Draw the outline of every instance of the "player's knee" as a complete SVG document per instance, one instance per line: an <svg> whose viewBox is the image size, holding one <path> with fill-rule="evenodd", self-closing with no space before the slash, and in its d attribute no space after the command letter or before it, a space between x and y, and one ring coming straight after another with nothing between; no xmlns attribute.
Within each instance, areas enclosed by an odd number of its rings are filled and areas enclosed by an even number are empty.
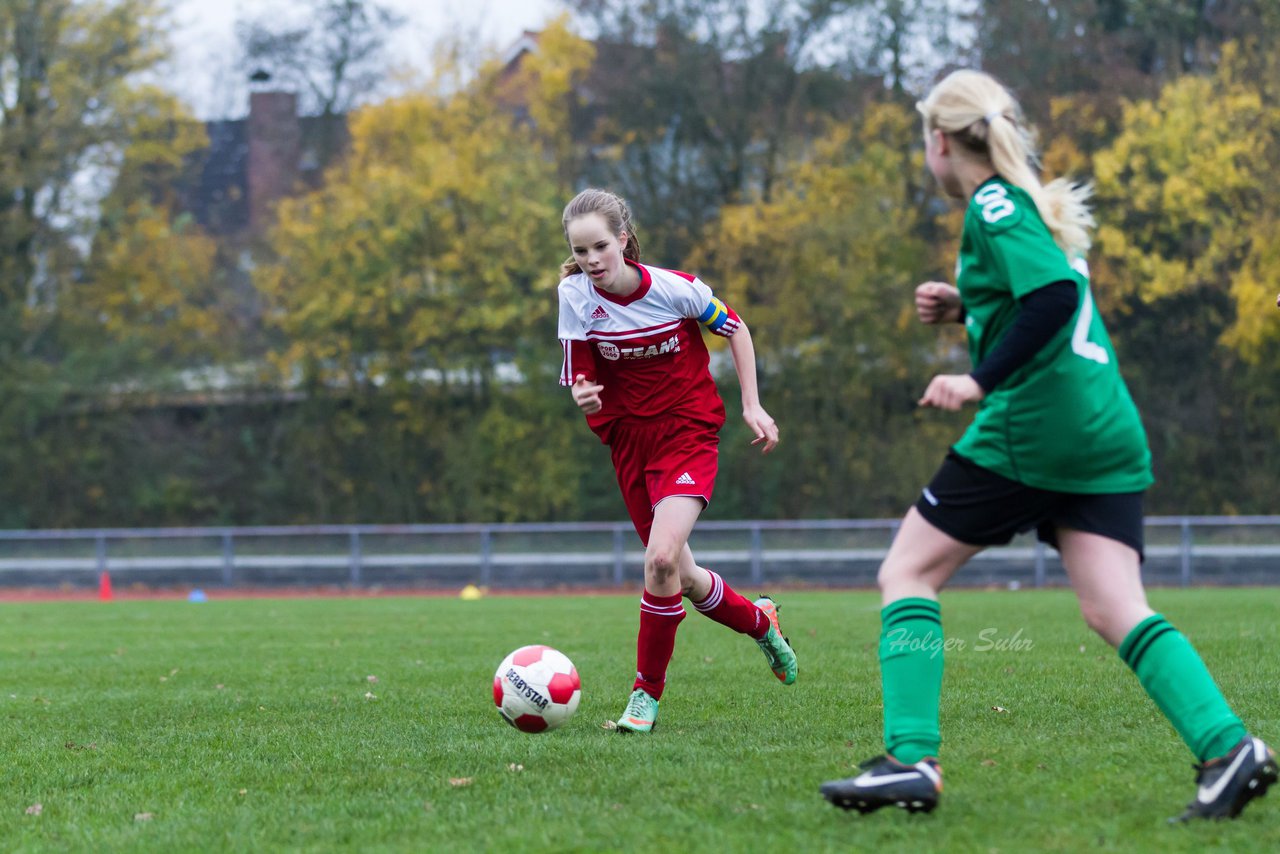
<svg viewBox="0 0 1280 854"><path fill-rule="evenodd" d="M929 597L936 596L955 569L941 561L923 562L908 557L895 560L892 554L881 566L877 574L877 583L883 597L887 601L900 598L922 596Z"/></svg>
<svg viewBox="0 0 1280 854"><path fill-rule="evenodd" d="M655 581L664 582L676 576L679 571L679 560L681 549L674 546L655 545L651 543L646 555L645 576Z"/></svg>
<svg viewBox="0 0 1280 854"><path fill-rule="evenodd" d="M680 583L681 595L687 597L691 597L697 592L695 580L692 576L682 573L680 576Z"/></svg>
<svg viewBox="0 0 1280 854"><path fill-rule="evenodd" d="M1082 601L1079 604L1082 616L1087 626L1096 633L1102 634L1108 623L1106 609L1098 603Z"/></svg>
<svg viewBox="0 0 1280 854"><path fill-rule="evenodd" d="M909 562L894 560L891 555L881 565L877 574L877 583L881 591L892 588L904 583L910 584L923 580L925 573Z"/></svg>
<svg viewBox="0 0 1280 854"><path fill-rule="evenodd" d="M1102 602L1081 600L1079 604L1082 616L1087 626L1114 647L1124 636L1133 621L1129 612L1133 610L1128 603L1118 602Z"/></svg>

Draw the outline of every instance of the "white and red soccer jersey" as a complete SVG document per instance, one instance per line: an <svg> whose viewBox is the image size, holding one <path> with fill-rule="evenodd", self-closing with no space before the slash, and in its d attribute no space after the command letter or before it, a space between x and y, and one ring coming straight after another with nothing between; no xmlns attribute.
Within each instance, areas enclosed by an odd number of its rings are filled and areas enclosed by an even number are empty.
<svg viewBox="0 0 1280 854"><path fill-rule="evenodd" d="M638 289L622 298L596 288L583 272L564 278L559 285L559 335L565 355L559 384L569 386L581 374L603 386L601 411L586 418L593 430L607 442L608 425L620 417L650 418L673 413L719 427L724 424L724 407L708 368L709 358L700 327L727 338L734 334L742 323L736 313L713 295L712 290L696 276L634 263L642 279Z"/></svg>

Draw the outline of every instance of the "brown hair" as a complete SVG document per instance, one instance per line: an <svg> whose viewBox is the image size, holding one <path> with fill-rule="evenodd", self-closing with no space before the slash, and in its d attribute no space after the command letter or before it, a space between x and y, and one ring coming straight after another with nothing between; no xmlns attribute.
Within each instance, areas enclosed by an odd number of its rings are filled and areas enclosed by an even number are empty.
<svg viewBox="0 0 1280 854"><path fill-rule="evenodd" d="M941 80L917 106L924 119L926 131L941 130L970 152L987 158L1000 177L1022 189L1030 195L1047 227L1060 247L1070 255L1084 255L1090 246L1090 231L1096 223L1087 205L1092 188L1061 178L1042 185L1035 169L1038 165L1033 134L1026 124L1020 107L1010 92L988 73L972 70L957 70Z"/></svg>
<svg viewBox="0 0 1280 854"><path fill-rule="evenodd" d="M609 230L616 236L625 231L628 237L627 243L623 250L623 257L638 264L640 260L640 245L632 219L630 208L623 198L607 190L588 188L577 194L565 207L562 217L562 223L567 241L567 227L571 221L585 215L597 213L603 217ZM583 272L572 254L561 266L561 278Z"/></svg>

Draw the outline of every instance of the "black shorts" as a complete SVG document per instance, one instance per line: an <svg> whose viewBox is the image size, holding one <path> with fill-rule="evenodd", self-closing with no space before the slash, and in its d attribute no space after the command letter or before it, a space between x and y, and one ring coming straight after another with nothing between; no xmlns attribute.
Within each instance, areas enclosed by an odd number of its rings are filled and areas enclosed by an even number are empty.
<svg viewBox="0 0 1280 854"><path fill-rule="evenodd" d="M975 546L1005 545L1017 534L1035 529L1040 540L1057 549L1057 530L1059 526L1107 537L1133 547L1142 558L1144 552L1143 492L1104 494L1063 493L1034 488L1004 477L951 451L916 503L917 510L927 521L954 539Z"/></svg>

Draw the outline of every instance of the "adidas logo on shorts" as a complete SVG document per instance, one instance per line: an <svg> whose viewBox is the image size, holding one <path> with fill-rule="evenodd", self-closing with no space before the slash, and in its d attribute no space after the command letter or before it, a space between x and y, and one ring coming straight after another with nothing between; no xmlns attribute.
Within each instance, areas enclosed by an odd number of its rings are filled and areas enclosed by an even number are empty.
<svg viewBox="0 0 1280 854"><path fill-rule="evenodd" d="M690 476L688 472L686 472L676 479L676 485L696 485L694 479Z"/></svg>

